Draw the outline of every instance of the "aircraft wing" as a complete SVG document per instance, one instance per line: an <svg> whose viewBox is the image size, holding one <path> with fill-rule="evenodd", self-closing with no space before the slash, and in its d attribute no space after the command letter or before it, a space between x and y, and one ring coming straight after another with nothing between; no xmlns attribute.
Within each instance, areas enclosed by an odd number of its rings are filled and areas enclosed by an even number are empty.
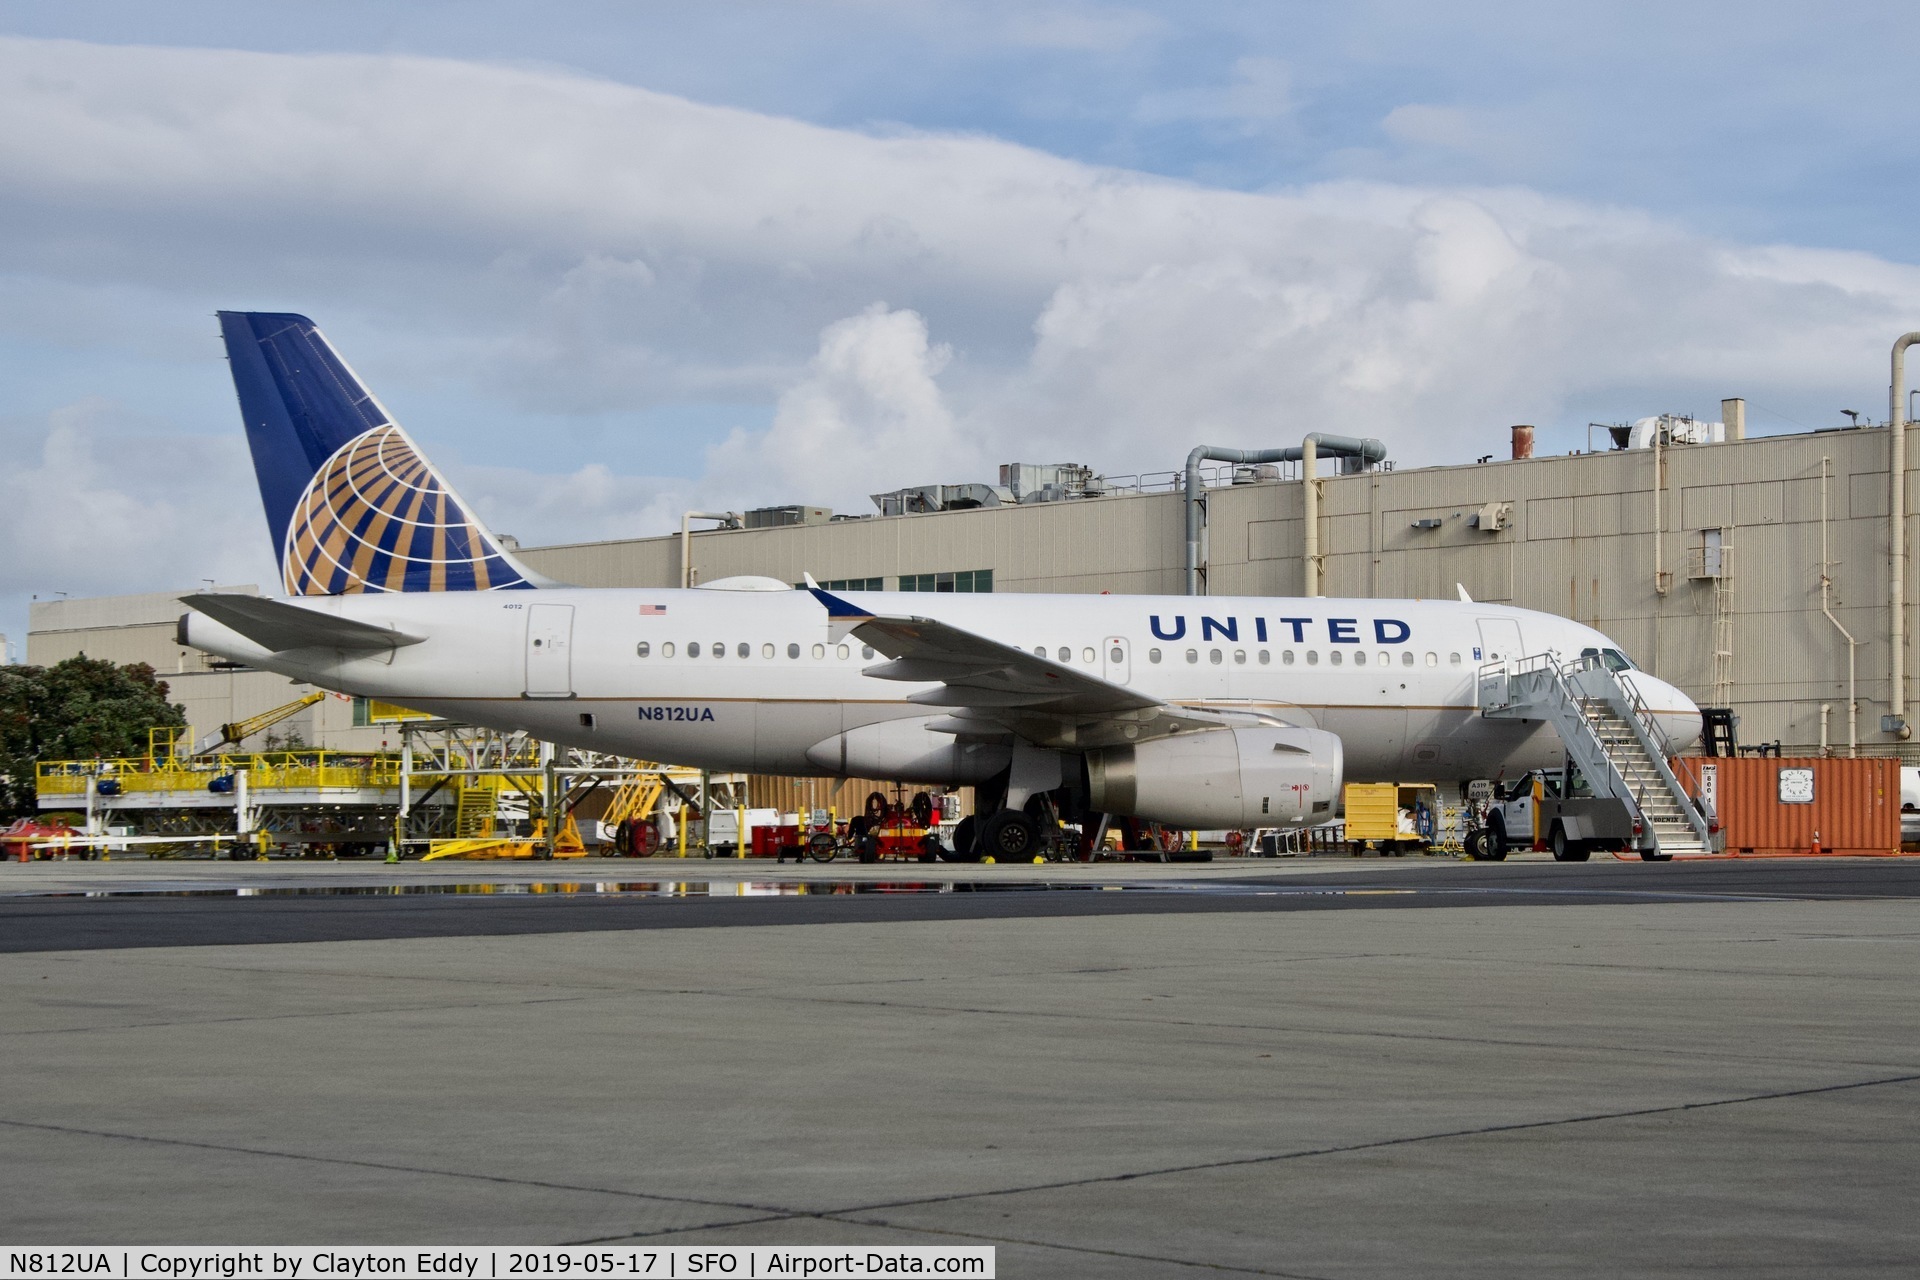
<svg viewBox="0 0 1920 1280"><path fill-rule="evenodd" d="M822 589L811 587L841 634L853 634L891 660L864 669L873 678L938 685L909 695L910 702L951 711L928 727L966 737L1003 738L1010 733L1042 746L1083 748L1142 741L1189 729L1217 728L1249 719L1174 705L1091 674L940 621L921 617L876 615Z"/></svg>
<svg viewBox="0 0 1920 1280"><path fill-rule="evenodd" d="M235 594L196 594L180 598L183 602L273 652L312 648L330 648L348 650L380 650L421 643L424 638L268 598Z"/></svg>

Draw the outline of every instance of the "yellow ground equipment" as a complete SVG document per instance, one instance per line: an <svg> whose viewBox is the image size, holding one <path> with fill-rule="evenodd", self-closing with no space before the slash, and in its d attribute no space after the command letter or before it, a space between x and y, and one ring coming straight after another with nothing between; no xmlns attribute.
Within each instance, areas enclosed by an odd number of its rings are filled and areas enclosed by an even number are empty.
<svg viewBox="0 0 1920 1280"><path fill-rule="evenodd" d="M1436 786L1424 783L1349 783L1344 787L1345 840L1357 850L1375 844L1383 852L1399 852L1411 849L1427 850L1437 841L1440 810Z"/></svg>
<svg viewBox="0 0 1920 1280"><path fill-rule="evenodd" d="M543 822L536 822L531 837L485 836L472 838L432 841L429 851L421 857L421 861L453 859L478 860L536 858L544 853L545 830ZM576 858L586 856L587 851L573 816L564 818L552 847L552 856L556 858Z"/></svg>
<svg viewBox="0 0 1920 1280"><path fill-rule="evenodd" d="M219 732L201 740L194 748L193 755L200 756L211 754L273 726L307 708L324 700L327 695L324 691L315 690L303 697L250 718L220 726Z"/></svg>

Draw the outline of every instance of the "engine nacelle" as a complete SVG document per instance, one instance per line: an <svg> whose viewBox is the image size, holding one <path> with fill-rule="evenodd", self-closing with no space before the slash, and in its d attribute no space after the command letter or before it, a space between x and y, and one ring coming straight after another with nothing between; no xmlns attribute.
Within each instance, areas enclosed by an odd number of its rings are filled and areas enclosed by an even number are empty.
<svg viewBox="0 0 1920 1280"><path fill-rule="evenodd" d="M1257 727L1210 730L1093 752L1087 755L1091 807L1097 811L1138 817L1190 829L1310 826L1333 818L1343 779L1343 748L1339 737L1319 729Z"/></svg>
<svg viewBox="0 0 1920 1280"><path fill-rule="evenodd" d="M885 721L861 726L817 743L805 753L809 762L830 773L844 776L893 779L903 781L962 785L985 782L1008 769L1012 753L1006 745L958 742L954 735L936 732L925 727L931 717Z"/></svg>

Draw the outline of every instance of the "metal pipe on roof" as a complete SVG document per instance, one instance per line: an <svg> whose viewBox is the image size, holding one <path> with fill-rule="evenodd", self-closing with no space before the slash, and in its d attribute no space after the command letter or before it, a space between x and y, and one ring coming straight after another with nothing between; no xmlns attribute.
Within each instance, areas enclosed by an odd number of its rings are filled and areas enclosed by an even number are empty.
<svg viewBox="0 0 1920 1280"><path fill-rule="evenodd" d="M1301 446L1262 450L1240 450L1208 445L1196 446L1188 456L1185 472L1185 514L1186 528L1185 593L1199 595L1200 551L1203 523L1201 515L1202 487L1198 468L1204 459L1239 464L1254 464L1304 460L1314 453L1359 459L1363 464L1384 461L1387 447L1378 440L1314 433L1305 437ZM1316 521L1308 521L1315 552L1308 559L1308 576L1315 589L1307 594L1317 594L1318 566ZM1317 514L1317 505L1311 492L1313 480L1307 479L1307 503Z"/></svg>
<svg viewBox="0 0 1920 1280"><path fill-rule="evenodd" d="M741 517L739 513L733 512L716 513L710 512L688 511L683 513L681 529L681 566L680 585L683 589L690 588L692 575L690 550L691 524L692 519L710 519L724 522L723 527L738 527Z"/></svg>
<svg viewBox="0 0 1920 1280"><path fill-rule="evenodd" d="M1890 409L1889 525L1890 563L1891 732L1904 741L1912 733L1906 723L1905 632L1905 592L1906 558L1905 538L1906 492L1905 354L1908 347L1920 341L1920 331L1906 333L1893 344L1891 358Z"/></svg>

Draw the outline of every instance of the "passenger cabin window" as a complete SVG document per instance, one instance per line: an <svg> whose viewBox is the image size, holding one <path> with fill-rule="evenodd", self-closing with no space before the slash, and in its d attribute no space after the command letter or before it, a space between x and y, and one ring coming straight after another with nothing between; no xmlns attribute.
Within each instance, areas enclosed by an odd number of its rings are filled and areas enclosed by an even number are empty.
<svg viewBox="0 0 1920 1280"><path fill-rule="evenodd" d="M712 654L717 659L726 657L726 646L725 642L717 642L712 645Z"/></svg>
<svg viewBox="0 0 1920 1280"><path fill-rule="evenodd" d="M775 646L771 643L766 643L762 645L762 657L768 659L774 658L776 655Z"/></svg>
<svg viewBox="0 0 1920 1280"><path fill-rule="evenodd" d="M1270 651L1263 649L1258 651L1257 656L1258 663L1262 665L1267 665L1270 661Z"/></svg>
<svg viewBox="0 0 1920 1280"><path fill-rule="evenodd" d="M1425 665L1430 668L1438 667L1438 653L1430 652L1425 653Z"/></svg>
<svg viewBox="0 0 1920 1280"><path fill-rule="evenodd" d="M1449 665L1458 666L1462 664L1461 654L1457 652L1451 652L1449 655Z"/></svg>
<svg viewBox="0 0 1920 1280"><path fill-rule="evenodd" d="M1151 664L1159 664L1162 660L1162 651L1157 648L1151 648L1148 652L1148 659Z"/></svg>
<svg viewBox="0 0 1920 1280"><path fill-rule="evenodd" d="M698 658L701 654L701 647L699 642L690 642L687 647L687 653L690 658Z"/></svg>
<svg viewBox="0 0 1920 1280"><path fill-rule="evenodd" d="M673 642L664 642L661 647L662 655L665 658L671 658L675 656L675 646Z"/></svg>
<svg viewBox="0 0 1920 1280"><path fill-rule="evenodd" d="M1209 660L1212 665L1221 665L1223 658L1222 651L1216 648L1209 651Z"/></svg>
<svg viewBox="0 0 1920 1280"><path fill-rule="evenodd" d="M1318 665L1319 661L1319 655L1317 650L1309 650L1305 652L1305 660L1307 665Z"/></svg>
<svg viewBox="0 0 1920 1280"><path fill-rule="evenodd" d="M850 657L851 653L850 645L842 644L837 647L837 657L844 660Z"/></svg>
<svg viewBox="0 0 1920 1280"><path fill-rule="evenodd" d="M1343 651L1336 649L1329 652L1329 663L1336 666L1343 664Z"/></svg>
<svg viewBox="0 0 1920 1280"><path fill-rule="evenodd" d="M1401 657L1401 664L1406 667L1410 667L1415 665L1415 657L1412 651L1403 651Z"/></svg>
<svg viewBox="0 0 1920 1280"><path fill-rule="evenodd" d="M1093 648L1089 647L1083 650L1082 657L1082 662L1090 666L1095 663L1097 659L1096 651ZM1117 656L1115 661L1118 661Z"/></svg>
<svg viewBox="0 0 1920 1280"><path fill-rule="evenodd" d="M1364 651L1355 651L1354 655L1354 664L1357 666L1365 666L1367 661L1367 656Z"/></svg>
<svg viewBox="0 0 1920 1280"><path fill-rule="evenodd" d="M1071 661L1071 649L1065 646L1061 646L1057 649L1056 656L1058 661L1063 664Z"/></svg>
<svg viewBox="0 0 1920 1280"><path fill-rule="evenodd" d="M813 658L817 660L825 658L826 648L824 644L817 643L812 646L811 653Z"/></svg>
<svg viewBox="0 0 1920 1280"><path fill-rule="evenodd" d="M636 655L640 658L646 658L649 656L651 649L649 642L641 641L636 645Z"/></svg>
<svg viewBox="0 0 1920 1280"><path fill-rule="evenodd" d="M871 659L875 656L876 652L871 646L863 646L861 652L862 659Z"/></svg>
<svg viewBox="0 0 1920 1280"><path fill-rule="evenodd" d="M1124 650L1118 647L1113 647L1110 652L1110 661L1115 664L1123 663L1124 659Z"/></svg>
<svg viewBox="0 0 1920 1280"><path fill-rule="evenodd" d="M1198 650L1190 649L1185 652L1186 661L1190 664L1196 664L1198 661Z"/></svg>
<svg viewBox="0 0 1920 1280"><path fill-rule="evenodd" d="M801 646L797 643L789 643L787 647L787 656L791 659L798 659L801 654Z"/></svg>
<svg viewBox="0 0 1920 1280"><path fill-rule="evenodd" d="M740 642L737 647L737 656L743 660L751 656L751 647L749 643L745 642Z"/></svg>

